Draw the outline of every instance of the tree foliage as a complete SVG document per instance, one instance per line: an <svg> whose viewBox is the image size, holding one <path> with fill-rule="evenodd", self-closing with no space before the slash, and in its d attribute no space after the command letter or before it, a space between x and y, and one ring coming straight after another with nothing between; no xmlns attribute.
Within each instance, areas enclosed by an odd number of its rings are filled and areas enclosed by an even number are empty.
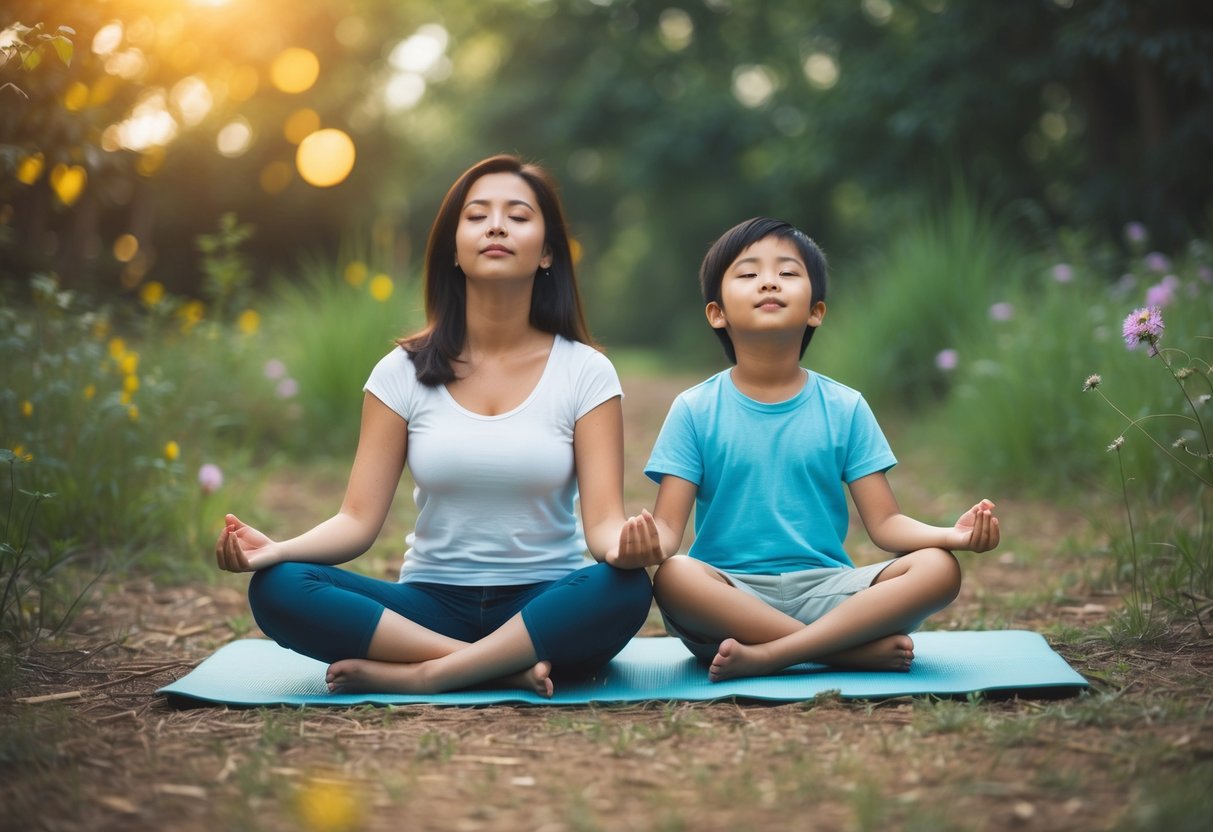
<svg viewBox="0 0 1213 832"><path fill-rule="evenodd" d="M190 241L229 211L257 226L250 248L261 273L288 268L303 250L336 248L343 235L374 231L391 270L414 271L432 213L453 176L483 155L508 150L547 163L561 179L575 230L585 253L582 269L595 329L609 341L680 344L701 336L694 274L706 245L729 225L757 213L779 214L802 226L838 259L850 260L961 179L988 204L1019 207L1042 224L1085 226L1112 238L1129 219L1145 222L1161 245L1174 244L1206 226L1213 187L1213 6L1179 0L1033 0L1005 5L972 0L683 0L669 4L632 0L422 0L406 4L384 0L257 1L70 0L53 4L16 0L0 19L42 20L79 31L74 64L25 75L30 100L0 107L3 182L9 275L49 264L69 283L122 278L131 286L148 274L183 289L201 279ZM297 139L283 133L302 110L354 137L358 158L348 180L327 190L308 186L296 173ZM104 135L156 100L178 125L171 140L141 148L106 146ZM320 75L307 91L287 93L271 84L272 63L289 47L305 47L319 60ZM75 204L57 202L49 177L56 168L84 167L89 183ZM217 135L232 123L246 124L251 140L237 155L216 152ZM143 261L115 263L109 245L122 232L139 239ZM180 101L201 80L212 106L193 122ZM106 56L97 51L96 34L120 20L122 41ZM30 184L15 176L27 159L41 155L43 175ZM113 56L136 51L142 68L124 71ZM88 92L85 106L70 106L78 84Z"/></svg>

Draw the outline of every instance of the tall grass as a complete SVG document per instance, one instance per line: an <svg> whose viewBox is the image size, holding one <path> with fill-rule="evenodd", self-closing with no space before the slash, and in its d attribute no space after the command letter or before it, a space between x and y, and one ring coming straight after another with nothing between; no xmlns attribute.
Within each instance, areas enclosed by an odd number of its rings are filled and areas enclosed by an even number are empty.
<svg viewBox="0 0 1213 832"><path fill-rule="evenodd" d="M1031 271L1032 257L1016 240L1005 220L977 200L962 187L957 187L948 201L925 214L919 223L899 229L877 244L875 253L855 270L835 262L827 299L829 312L806 358L823 372L861 390L878 411L899 412L936 401L948 392L949 378L937 368L937 357L977 337L985 327L984 310L1009 287L1023 282Z"/></svg>
<svg viewBox="0 0 1213 832"><path fill-rule="evenodd" d="M301 265L298 278L278 281L268 297L266 328L269 343L264 361L279 361L285 374L297 384L292 398L300 416L289 435L279 437L282 449L302 460L317 455L352 455L359 429L363 385L376 362L392 349L394 339L420 326L424 319L419 283L373 271L359 261L333 265L314 261Z"/></svg>

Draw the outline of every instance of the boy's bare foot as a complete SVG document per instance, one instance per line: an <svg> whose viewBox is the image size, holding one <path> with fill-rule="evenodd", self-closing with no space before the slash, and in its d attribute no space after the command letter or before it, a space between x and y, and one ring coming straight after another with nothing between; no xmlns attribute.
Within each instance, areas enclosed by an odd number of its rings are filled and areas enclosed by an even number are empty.
<svg viewBox="0 0 1213 832"><path fill-rule="evenodd" d="M909 670L914 657L913 642L909 635L895 634L822 658L818 662L842 669L876 671L896 671L905 672Z"/></svg>
<svg viewBox="0 0 1213 832"><path fill-rule="evenodd" d="M755 676L768 675L782 668L778 661L768 657L765 645L745 645L729 637L721 643L709 669L709 680L715 682L746 676Z"/></svg>
<svg viewBox="0 0 1213 832"><path fill-rule="evenodd" d="M908 635L895 634L814 661L837 667L858 670L883 671L908 671L913 659L913 643ZM709 668L709 679L714 682L746 676L770 675L789 666L772 657L766 645L745 645L730 638L722 642Z"/></svg>
<svg viewBox="0 0 1213 832"><path fill-rule="evenodd" d="M360 659L347 659L330 664L326 674L326 683L330 693L389 693L428 694L451 689L433 678L431 662L411 663L397 663ZM542 661L528 669L501 679L500 685L531 691L542 697L550 698L555 690L550 676L551 668L550 662Z"/></svg>

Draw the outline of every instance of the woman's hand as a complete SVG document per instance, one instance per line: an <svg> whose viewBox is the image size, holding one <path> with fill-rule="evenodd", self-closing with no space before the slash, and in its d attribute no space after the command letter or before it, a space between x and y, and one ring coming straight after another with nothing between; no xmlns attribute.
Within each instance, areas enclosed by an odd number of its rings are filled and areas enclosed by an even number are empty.
<svg viewBox="0 0 1213 832"><path fill-rule="evenodd" d="M645 508L640 515L628 518L620 529L619 545L606 552L605 562L613 566L623 569L635 569L660 564L664 559L659 532L653 515Z"/></svg>
<svg viewBox="0 0 1213 832"><path fill-rule="evenodd" d="M233 572L249 572L264 568L276 563L276 549L278 544L263 533L239 520L235 515L227 514L225 527L216 544L215 551L217 563L220 569Z"/></svg>
<svg viewBox="0 0 1213 832"><path fill-rule="evenodd" d="M948 548L959 551L985 552L996 548L1000 541L999 521L993 514L994 502L984 498L960 517L951 531Z"/></svg>

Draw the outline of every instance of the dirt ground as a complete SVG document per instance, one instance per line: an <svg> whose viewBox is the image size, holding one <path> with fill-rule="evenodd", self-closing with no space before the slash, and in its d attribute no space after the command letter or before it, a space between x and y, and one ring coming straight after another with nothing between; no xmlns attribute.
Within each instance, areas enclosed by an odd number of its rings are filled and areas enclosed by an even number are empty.
<svg viewBox="0 0 1213 832"><path fill-rule="evenodd" d="M1004 545L991 554L961 556L967 579L960 599L929 626L960 629L1016 628L1039 631L1093 684L1090 694L1062 699L899 699L862 703L826 696L795 704L656 702L629 706L547 707L289 709L176 708L154 693L233 638L259 635L248 613L242 575L172 587L139 578L98 588L61 643L46 644L30 657L20 683L0 705L0 830L534 830L929 829L936 830L1203 829L1208 821L1213 773L1213 642L1196 623L1177 625L1169 635L1145 644L1099 636L1119 604L1071 544L1099 540L1087 519L1057 506L1003 499ZM282 471L268 477L263 509L285 529L333 510L344 482L331 472ZM678 380L627 383L629 471L638 471ZM970 504L954 494L920 495L908 469L894 481L906 510L941 520ZM397 519L370 556L373 571L389 572L407 521ZM639 509L652 495L638 478L629 482L629 502ZM868 546L855 545L858 562L877 556ZM662 634L654 615L641 635Z"/></svg>

